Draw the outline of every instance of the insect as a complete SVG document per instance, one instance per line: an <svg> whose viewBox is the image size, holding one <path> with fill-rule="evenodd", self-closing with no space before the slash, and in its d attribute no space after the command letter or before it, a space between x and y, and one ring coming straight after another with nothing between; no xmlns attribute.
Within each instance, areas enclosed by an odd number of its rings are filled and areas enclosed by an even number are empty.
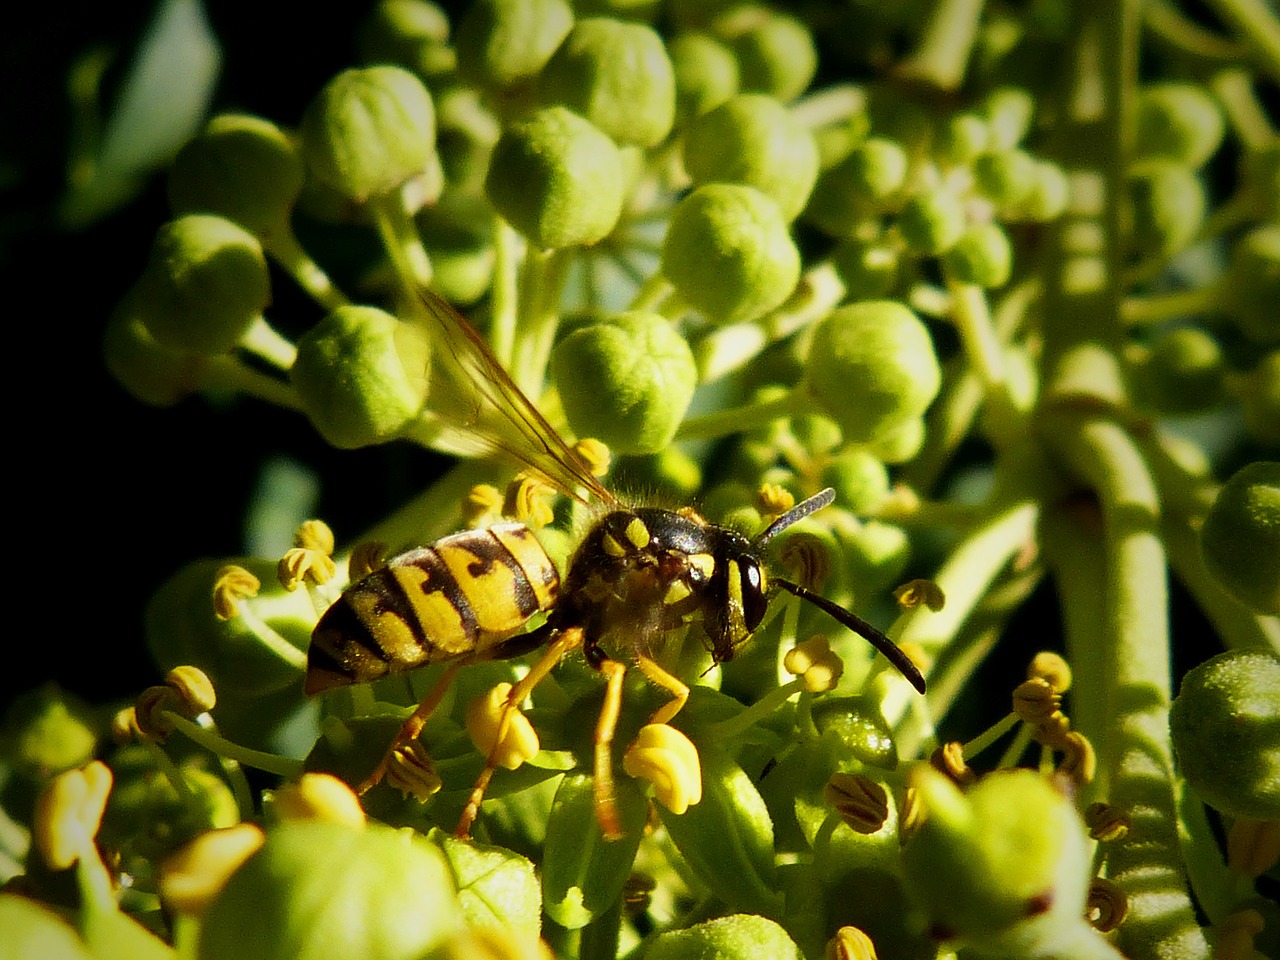
<svg viewBox="0 0 1280 960"><path fill-rule="evenodd" d="M542 648L543 652L507 696L499 726L499 743L514 709L567 653L578 651L606 680L606 694L594 735L594 809L601 831L610 839L622 835L613 797L611 743L621 706L626 665L605 650L622 648L648 680L672 695L649 721L666 724L684 707L690 688L660 665L650 653L652 640L679 628L700 623L708 650L715 663L729 661L762 621L776 587L812 603L871 642L922 694L926 686L917 668L884 634L856 615L796 583L765 573L764 548L777 533L834 501L834 491L827 489L793 506L753 539L703 519L693 511L627 506L604 486L508 375L481 336L453 307L430 291L420 291L421 306L440 346L445 373L465 392L480 398L466 415L465 432L484 448L502 450L576 500L605 508L570 559L563 579L528 527L516 522L458 533L401 554L348 587L319 619L309 648L305 690L313 694L434 663L448 663L446 670L401 730L382 764L361 787L365 790L380 779L393 752L415 740L457 672L469 663L516 657ZM495 747L474 787L456 832L466 837L497 765ZM540 611L547 615L540 627L522 633L520 629Z"/></svg>

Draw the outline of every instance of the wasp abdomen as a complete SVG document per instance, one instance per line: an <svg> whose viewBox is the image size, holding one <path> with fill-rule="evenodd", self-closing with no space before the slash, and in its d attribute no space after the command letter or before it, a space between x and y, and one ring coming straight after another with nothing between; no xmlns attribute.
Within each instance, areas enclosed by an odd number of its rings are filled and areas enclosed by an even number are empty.
<svg viewBox="0 0 1280 960"><path fill-rule="evenodd" d="M514 633L538 611L549 609L559 595L559 574L534 535L523 523L507 523L480 530L465 531L393 557L385 566L351 585L319 619L309 648L305 690L310 695L339 686L365 682L423 665L477 653Z"/></svg>

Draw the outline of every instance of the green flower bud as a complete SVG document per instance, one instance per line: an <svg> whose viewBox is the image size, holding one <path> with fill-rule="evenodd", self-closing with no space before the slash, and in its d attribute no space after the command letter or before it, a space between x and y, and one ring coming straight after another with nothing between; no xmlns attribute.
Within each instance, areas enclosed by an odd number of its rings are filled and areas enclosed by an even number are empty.
<svg viewBox="0 0 1280 960"><path fill-rule="evenodd" d="M162 347L208 355L225 354L235 347L270 301L270 280L264 255L257 239L238 225L216 215L188 214L163 225L157 232L148 265L142 277L133 304L139 308L149 333Z"/></svg>
<svg viewBox="0 0 1280 960"><path fill-rule="evenodd" d="M940 390L940 370L929 334L922 322L906 307L895 301L870 301L840 307L815 327L806 370L807 386L841 425L847 440L864 443L904 421L920 416Z"/></svg>
<svg viewBox="0 0 1280 960"><path fill-rule="evenodd" d="M573 14L569 4L562 0L479 0L470 5L458 24L455 36L459 73L466 79L482 87L502 89L530 80L542 69L573 26Z"/></svg>
<svg viewBox="0 0 1280 960"><path fill-rule="evenodd" d="M1179 771L1193 790L1208 804L1231 816L1275 821L1280 818L1280 657L1266 651L1230 651L1217 655L1188 671L1171 706L1169 715L1170 731Z"/></svg>
<svg viewBox="0 0 1280 960"><path fill-rule="evenodd" d="M1182 328L1163 335L1153 345L1142 368L1142 383L1150 402L1160 410L1171 413L1191 413L1207 409L1222 401L1224 363L1218 343L1209 335L1198 328Z"/></svg>
<svg viewBox="0 0 1280 960"><path fill-rule="evenodd" d="M748 914L736 914L704 922L687 928L659 933L645 952L646 960L767 960L800 960L801 952L781 926L765 917Z"/></svg>
<svg viewBox="0 0 1280 960"><path fill-rule="evenodd" d="M842 160L821 173L807 211L807 218L824 231L835 236L845 235L867 216L884 210L895 198L904 185L909 161L905 148L896 141L884 138L870 138L857 145Z"/></svg>
<svg viewBox="0 0 1280 960"><path fill-rule="evenodd" d="M990 127L990 149L996 150L1013 148L1022 141L1030 128L1035 109L1035 101L1033 95L1025 89L1014 87L1002 87L993 91L984 98L980 111Z"/></svg>
<svg viewBox="0 0 1280 960"><path fill-rule="evenodd" d="M113 312L106 325L103 337L103 351L107 369L120 385L137 400L158 407L172 406L201 388L208 360L203 356L169 348L158 343L146 326L147 298L140 284L132 287Z"/></svg>
<svg viewBox="0 0 1280 960"><path fill-rule="evenodd" d="M948 166L967 166L988 148L991 134L985 119L974 113L963 112L949 115L938 130L934 151L939 161Z"/></svg>
<svg viewBox="0 0 1280 960"><path fill-rule="evenodd" d="M1029 154L1017 148L1011 148L982 154L976 158L972 167L975 182L978 188L1001 209L1017 210L1028 198L1035 184L1037 161Z"/></svg>
<svg viewBox="0 0 1280 960"><path fill-rule="evenodd" d="M613 484L617 489L637 491L649 491L667 499L687 502L700 490L702 483L702 472L698 462L680 448L672 445L653 455L624 457L618 462L610 475Z"/></svg>
<svg viewBox="0 0 1280 960"><path fill-rule="evenodd" d="M262 239L286 231L293 207L302 189L305 174L303 160L293 140L271 122L254 116L225 113L212 119L204 131L182 147L169 170L167 187L170 207L175 214L213 213L235 222Z"/></svg>
<svg viewBox="0 0 1280 960"><path fill-rule="evenodd" d="M249 605L251 616L221 620L215 615L214 590L227 560L205 559L190 563L171 576L152 596L145 609L143 629L148 650L162 670L184 665L196 665L210 677L219 693L220 708L235 699L252 700L299 683L302 655L309 644L316 614L306 591L288 592L277 584L275 561L246 559L233 561L257 577L263 588L258 595L240 602ZM267 624L271 632L299 651L294 665L288 662L260 634L257 624Z"/></svg>
<svg viewBox="0 0 1280 960"><path fill-rule="evenodd" d="M1218 582L1240 601L1259 613L1273 615L1280 614L1280 462L1257 461L1239 469L1222 487L1200 530L1201 549L1207 567Z"/></svg>
<svg viewBox="0 0 1280 960"><path fill-rule="evenodd" d="M432 98L417 76L400 67L381 65L346 70L331 79L305 109L300 130L303 157L314 176L346 197L362 203L370 197L388 194L429 168L435 157L435 118Z"/></svg>
<svg viewBox="0 0 1280 960"><path fill-rule="evenodd" d="M37 783L42 783L58 773L82 766L94 758L98 735L92 716L86 705L53 683L49 683L15 698L5 712L0 729L0 742L5 762L21 775Z"/></svg>
<svg viewBox="0 0 1280 960"><path fill-rule="evenodd" d="M874 520L858 522L850 516L849 521L836 527L834 532L845 560L849 585L860 596L875 596L894 586L900 581L910 556L911 544L906 532L898 526Z"/></svg>
<svg viewBox="0 0 1280 960"><path fill-rule="evenodd" d="M689 303L717 323L736 323L756 318L779 306L791 293L799 279L800 257L777 203L753 187L716 183L699 187L678 203L671 216L662 251L662 271Z"/></svg>
<svg viewBox="0 0 1280 960"><path fill-rule="evenodd" d="M818 175L818 150L812 135L778 100L762 94L741 94L691 122L684 139L684 159L686 168L696 185L714 182L739 183L755 187L773 199L789 222L804 208Z"/></svg>
<svg viewBox="0 0 1280 960"><path fill-rule="evenodd" d="M456 55L448 45L450 26L447 14L436 4L427 0L380 0L360 27L357 40L361 61L366 64L392 64L403 67L426 79L443 78L456 66Z"/></svg>
<svg viewBox="0 0 1280 960"><path fill-rule="evenodd" d="M90 949L70 922L64 920L50 907L45 907L30 897L16 892L0 893L0 929L5 930L6 950L13 958L34 957L57 958L61 960L94 960Z"/></svg>
<svg viewBox="0 0 1280 960"><path fill-rule="evenodd" d="M892 426L868 442L868 449L887 464L901 464L909 461L917 455L923 446L925 430L923 417L913 417Z"/></svg>
<svg viewBox="0 0 1280 960"><path fill-rule="evenodd" d="M539 99L546 105L562 104L589 120L618 143L651 148L665 139L671 131L675 112L675 73L659 35L647 25L595 16L577 21L538 77Z"/></svg>
<svg viewBox="0 0 1280 960"><path fill-rule="evenodd" d="M1069 198L1069 187L1065 172L1055 163L1040 160L1035 166L1034 175L1031 189L1022 201L1017 214L1034 222L1047 222L1058 218L1066 209Z"/></svg>
<svg viewBox="0 0 1280 960"><path fill-rule="evenodd" d="M1232 250L1231 261L1225 285L1229 311L1239 329L1251 340L1263 344L1280 343L1280 312L1275 308L1280 301L1280 225L1268 224L1254 229L1238 240Z"/></svg>
<svg viewBox="0 0 1280 960"><path fill-rule="evenodd" d="M458 191L481 187L493 148L502 131L496 118L484 105L476 90L464 87L452 87L438 95L436 102L437 118L437 149L445 178L451 189Z"/></svg>
<svg viewBox="0 0 1280 960"><path fill-rule="evenodd" d="M959 239L943 256L943 261L950 276L959 282L974 284L988 289L1002 286L1008 281L1011 271L1012 248L1007 234L997 222L971 224Z"/></svg>
<svg viewBox="0 0 1280 960"><path fill-rule="evenodd" d="M1161 160L1152 160L1135 167L1128 180L1128 208L1132 223L1132 242L1136 251L1144 255L1169 255L1186 247L1196 235L1203 223L1206 203L1203 185L1193 170L1183 165Z"/></svg>
<svg viewBox="0 0 1280 960"><path fill-rule="evenodd" d="M1081 924L1090 874L1090 843L1073 803L1040 774L1026 769L996 771L986 776L965 794L943 775L921 763L912 776L924 820L903 849L903 866L908 887L934 925L960 938L971 938L990 950L1017 945L1018 951L1001 951L1002 955L1048 955L1032 946L1068 925Z"/></svg>
<svg viewBox="0 0 1280 960"><path fill-rule="evenodd" d="M656 453L669 445L693 396L697 378L696 364L688 344L664 317L653 314L628 311L576 330L554 347L550 368L570 424L577 435L597 437L616 453Z"/></svg>
<svg viewBox="0 0 1280 960"><path fill-rule="evenodd" d="M845 509L857 515L875 508L888 496L890 484L887 470L883 462L866 450L854 448L834 459L827 464L822 473L822 484L836 489L837 501Z"/></svg>
<svg viewBox="0 0 1280 960"><path fill-rule="evenodd" d="M874 240L868 241L855 238L846 238L838 243L831 251L831 260L841 280L845 284L847 297L853 301L884 298L893 291L898 281L900 269L900 253L892 244Z"/></svg>
<svg viewBox="0 0 1280 960"><path fill-rule="evenodd" d="M904 240L920 256L931 256L943 253L959 240L966 226L966 218L964 208L959 198L949 189L940 187L926 190L912 196L904 205L898 218L898 227Z"/></svg>
<svg viewBox="0 0 1280 960"><path fill-rule="evenodd" d="M1201 86L1188 83L1167 82L1147 85L1140 90L1136 99L1134 114L1135 139L1134 156L1139 159L1154 158L1166 159L1194 169L1203 165L1215 152L1223 139L1225 123L1222 111L1213 97Z"/></svg>
<svg viewBox="0 0 1280 960"><path fill-rule="evenodd" d="M436 204L426 208L416 217L424 245L431 259L433 289L452 304L474 304L490 287L496 254L492 242L495 219L491 208L481 196L448 192Z"/></svg>
<svg viewBox="0 0 1280 960"><path fill-rule="evenodd" d="M337 308L298 340L297 358L289 374L308 417L327 442L344 450L389 441L420 414L429 392L430 348L424 332L376 308L355 305Z"/></svg>
<svg viewBox="0 0 1280 960"><path fill-rule="evenodd" d="M812 36L806 26L795 18L772 9L766 16L752 18L746 29L731 37L730 42L739 62L741 90L766 93L784 102L792 101L807 89L817 70L817 55Z"/></svg>
<svg viewBox="0 0 1280 960"><path fill-rule="evenodd" d="M411 830L395 830L372 823L362 831L334 823L294 821L269 830L264 846L234 874L204 915L199 945L199 960L415 960L463 926L463 916L445 859L438 848Z"/></svg>
<svg viewBox="0 0 1280 960"><path fill-rule="evenodd" d="M535 245L547 249L592 245L611 233L621 212L626 177L621 153L610 138L587 120L564 107L547 107L509 125L494 148L485 185L486 194L500 214Z"/></svg>
<svg viewBox="0 0 1280 960"><path fill-rule="evenodd" d="M737 59L729 48L709 34L699 31L685 31L674 37L666 46L674 71L676 95L676 112L681 119L689 120L719 106L737 93L739 86L739 71Z"/></svg>
<svg viewBox="0 0 1280 960"><path fill-rule="evenodd" d="M1262 444L1280 446L1280 349L1268 354L1248 373L1228 381L1239 402L1246 429L1255 440Z"/></svg>

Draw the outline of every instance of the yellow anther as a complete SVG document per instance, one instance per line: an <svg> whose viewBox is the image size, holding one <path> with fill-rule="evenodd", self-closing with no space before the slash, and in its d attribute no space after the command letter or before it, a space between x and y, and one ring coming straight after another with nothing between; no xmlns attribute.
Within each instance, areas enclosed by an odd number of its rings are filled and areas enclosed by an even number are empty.
<svg viewBox="0 0 1280 960"><path fill-rule="evenodd" d="M385 781L405 795L413 794L419 802L424 803L441 789L442 782L435 769L434 762L420 741L413 740L395 749L388 757Z"/></svg>
<svg viewBox="0 0 1280 960"><path fill-rule="evenodd" d="M1132 825L1131 819L1127 813L1109 804L1102 802L1094 802L1084 812L1084 819L1092 838L1100 842L1113 842L1124 837Z"/></svg>
<svg viewBox="0 0 1280 960"><path fill-rule="evenodd" d="M919 798L917 788L913 785L908 785L904 792L901 806L899 812L899 834L900 842L904 843L917 832L925 817L925 812Z"/></svg>
<svg viewBox="0 0 1280 960"><path fill-rule="evenodd" d="M1082 786L1091 783L1096 774L1097 760L1095 751L1090 741L1082 734L1077 731L1070 731L1063 739L1062 749L1065 756L1056 771L1068 777L1078 785Z"/></svg>
<svg viewBox="0 0 1280 960"><path fill-rule="evenodd" d="M831 650L827 637L820 634L794 646L784 657L783 666L787 671L802 678L807 692L820 693L834 689L843 673L843 663L840 657Z"/></svg>
<svg viewBox="0 0 1280 960"><path fill-rule="evenodd" d="M757 503L761 514L773 518L782 515L795 506L795 496L779 484L763 484L757 492Z"/></svg>
<svg viewBox="0 0 1280 960"><path fill-rule="evenodd" d="M1041 744L1056 750L1067 750L1067 738L1072 730L1069 718L1062 711L1057 711L1033 725L1032 731L1034 739Z"/></svg>
<svg viewBox="0 0 1280 960"><path fill-rule="evenodd" d="M355 827L365 826L366 818L357 796L346 783L330 774L306 771L296 781L283 785L274 792L272 809L281 820L315 820L341 823Z"/></svg>
<svg viewBox="0 0 1280 960"><path fill-rule="evenodd" d="M825 950L825 960L877 960L877 954L874 945L869 936L857 927L844 926L839 929L834 937L827 942Z"/></svg>
<svg viewBox="0 0 1280 960"><path fill-rule="evenodd" d="M65 771L52 778L44 787L36 800L32 833L34 843L49 867L55 870L67 869L86 856L97 856L94 840L100 826L113 780L111 770L102 761L93 761L83 767Z"/></svg>
<svg viewBox="0 0 1280 960"><path fill-rule="evenodd" d="M502 513L535 529L546 526L554 520L553 500L556 494L556 488L550 485L539 475L520 473L507 486Z"/></svg>
<svg viewBox="0 0 1280 960"><path fill-rule="evenodd" d="M894 596L899 606L908 609L924 606L935 613L942 610L945 605L945 596L943 590L936 582L918 577L894 589Z"/></svg>
<svg viewBox="0 0 1280 960"><path fill-rule="evenodd" d="M476 484L462 501L462 516L466 526L473 529L490 525L494 519L502 514L504 498L502 492L496 487L490 484Z"/></svg>
<svg viewBox="0 0 1280 960"><path fill-rule="evenodd" d="M611 466L611 452L605 444L597 439L588 437L580 440L574 446L574 450L583 460L593 475L601 478L607 474Z"/></svg>
<svg viewBox="0 0 1280 960"><path fill-rule="evenodd" d="M1040 678L1048 682L1053 689L1060 695L1070 688L1072 680L1071 668L1064 658L1055 653L1045 651L1037 654L1032 660L1028 670L1028 678Z"/></svg>
<svg viewBox="0 0 1280 960"><path fill-rule="evenodd" d="M887 792L882 785L861 775L836 772L823 787L823 799L833 807L843 822L859 834L870 835L882 829L887 822L889 813Z"/></svg>
<svg viewBox="0 0 1280 960"><path fill-rule="evenodd" d="M320 551L299 547L294 547L286 552L277 566L277 580L287 590L292 591L306 581L320 586L332 579L336 574L336 563L330 555Z"/></svg>
<svg viewBox="0 0 1280 960"><path fill-rule="evenodd" d="M137 698L134 709L138 728L145 737L163 741L173 730L173 723L166 713L181 713L182 701L177 691L167 685L154 685L145 689Z"/></svg>
<svg viewBox="0 0 1280 960"><path fill-rule="evenodd" d="M951 741L940 746L931 754L929 762L934 768L948 777L962 787L974 783L977 778L976 773L968 766L963 753L963 744L957 741Z"/></svg>
<svg viewBox="0 0 1280 960"><path fill-rule="evenodd" d="M1042 678L1037 677L1025 681L1015 688L1012 698L1012 710L1020 720L1034 725L1049 719L1061 708L1061 698L1048 681Z"/></svg>
<svg viewBox="0 0 1280 960"><path fill-rule="evenodd" d="M634 778L646 780L653 784L655 798L674 814L682 814L702 799L702 782L700 760L696 748L684 733L666 724L648 724L642 728L623 756L623 767L626 773Z"/></svg>
<svg viewBox="0 0 1280 960"><path fill-rule="evenodd" d="M788 536L780 552L780 560L800 585L812 590L818 590L831 574L831 562L826 543L815 535L799 531Z"/></svg>
<svg viewBox="0 0 1280 960"><path fill-rule="evenodd" d="M1127 895L1114 883L1103 878L1094 878L1090 884L1086 904L1086 917L1094 928L1104 933L1114 930L1124 921L1129 909L1129 901Z"/></svg>
<svg viewBox="0 0 1280 960"><path fill-rule="evenodd" d="M222 620L230 620L239 615L240 602L258 595L261 585L259 579L247 570L237 565L229 565L221 568L216 574L213 589L213 602L215 615Z"/></svg>
<svg viewBox="0 0 1280 960"><path fill-rule="evenodd" d="M1214 953L1214 960L1253 960L1259 955L1255 950L1254 939L1264 930L1265 922L1262 913L1249 907L1229 915L1213 926L1217 936Z"/></svg>
<svg viewBox="0 0 1280 960"><path fill-rule="evenodd" d="M312 519L302 522L295 532L294 541L295 547L319 552L331 556L335 547L335 539L331 528L321 520Z"/></svg>
<svg viewBox="0 0 1280 960"><path fill-rule="evenodd" d="M110 732L113 742L122 746L134 742L143 736L142 732L138 725L135 706L129 706L120 709L112 716L110 724Z"/></svg>
<svg viewBox="0 0 1280 960"><path fill-rule="evenodd" d="M540 748L539 738L528 719L512 704L508 709L508 700L512 687L510 683L503 682L473 700L468 707L465 720L466 729L478 751L486 757L492 755L499 766L514 770L537 754Z"/></svg>
<svg viewBox="0 0 1280 960"><path fill-rule="evenodd" d="M200 668L190 665L174 667L166 675L164 684L177 693L181 704L183 714L193 718L210 711L216 706L216 694L211 680Z"/></svg>
<svg viewBox="0 0 1280 960"><path fill-rule="evenodd" d="M1272 868L1280 858L1280 820L1262 820L1240 817L1234 821L1227 834L1227 862L1229 869L1255 879Z"/></svg>
<svg viewBox="0 0 1280 960"><path fill-rule="evenodd" d="M374 571L385 566L385 557L386 545L379 541L363 541L354 547L348 560L348 573L350 581L355 581L363 578Z"/></svg>
<svg viewBox="0 0 1280 960"><path fill-rule="evenodd" d="M265 836L260 827L249 823L241 823L230 827L206 831L176 851L161 864L158 879L158 890L161 898L170 909L189 915L199 915L214 901L231 875L263 845Z"/></svg>

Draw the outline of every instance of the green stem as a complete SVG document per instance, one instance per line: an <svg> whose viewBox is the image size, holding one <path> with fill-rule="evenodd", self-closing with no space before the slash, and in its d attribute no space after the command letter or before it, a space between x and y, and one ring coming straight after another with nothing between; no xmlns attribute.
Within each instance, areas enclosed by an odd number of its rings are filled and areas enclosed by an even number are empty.
<svg viewBox="0 0 1280 960"><path fill-rule="evenodd" d="M983 732L969 741L963 744L963 753L966 760L982 752L1015 727L1020 720L1016 714L1010 713Z"/></svg>
<svg viewBox="0 0 1280 960"><path fill-rule="evenodd" d="M898 65L894 72L900 78L924 83L944 91L956 90L962 84L985 4L983 0L935 0L915 49L909 57Z"/></svg>
<svg viewBox="0 0 1280 960"><path fill-rule="evenodd" d="M803 388L798 388L777 399L761 401L686 419L676 433L676 440L714 438L762 426L776 419L805 413L813 407Z"/></svg>
<svg viewBox="0 0 1280 960"><path fill-rule="evenodd" d="M334 285L329 277L299 243L287 222L282 228L263 238L264 247L269 253L312 299L328 310L332 310L349 302L348 298Z"/></svg>
<svg viewBox="0 0 1280 960"><path fill-rule="evenodd" d="M293 366L297 351L293 343L278 333L268 322L264 316L258 315L250 329L241 337L240 346L273 364L279 369L286 372Z"/></svg>
<svg viewBox="0 0 1280 960"><path fill-rule="evenodd" d="M573 250L542 251L531 245L526 250L520 290L521 298L511 369L512 377L524 393L531 398L538 398L543 392L550 355L559 321L559 304Z"/></svg>
<svg viewBox="0 0 1280 960"><path fill-rule="evenodd" d="M489 341L495 356L506 370L512 367L519 308L518 266L522 242L520 236L505 220L498 219L494 238L495 262L491 291Z"/></svg>
<svg viewBox="0 0 1280 960"><path fill-rule="evenodd" d="M825 87L817 92L808 95L791 105L790 110L795 119L812 129L842 123L865 112L867 105L867 94L862 88L851 84L838 84Z"/></svg>
<svg viewBox="0 0 1280 960"><path fill-rule="evenodd" d="M404 208L400 191L370 198L367 208L372 215L385 250L390 258L398 279L410 301L416 297L418 289L429 287L432 277L431 261L413 219Z"/></svg>
<svg viewBox="0 0 1280 960"><path fill-rule="evenodd" d="M1280 20L1277 16L1274 5L1267 0L1209 0L1208 5L1226 23L1232 26L1253 52L1253 60L1274 81L1280 81Z"/></svg>
<svg viewBox="0 0 1280 960"><path fill-rule="evenodd" d="M205 357L200 374L200 389L225 389L249 395L286 409L301 411L301 402L290 384L252 368L233 356Z"/></svg>
<svg viewBox="0 0 1280 960"><path fill-rule="evenodd" d="M1247 151L1254 152L1270 146L1276 140L1277 132L1258 98L1253 75L1242 69L1234 68L1221 70L1211 79L1211 88L1224 108L1230 126Z"/></svg>
<svg viewBox="0 0 1280 960"><path fill-rule="evenodd" d="M1206 29L1191 19L1165 0L1148 0L1144 10L1144 26L1151 34L1153 39L1164 41L1183 53L1209 60L1228 62L1238 62L1244 55L1244 46L1239 42L1226 39L1217 33Z"/></svg>
<svg viewBox="0 0 1280 960"><path fill-rule="evenodd" d="M245 747L228 740L171 711L164 711L163 715L178 731L218 756L232 759L249 766L289 779L297 777L303 770L303 763L297 760Z"/></svg>
<svg viewBox="0 0 1280 960"><path fill-rule="evenodd" d="M1121 305L1121 320L1128 325L1135 326L1159 324L1171 320L1206 314L1216 314L1222 311L1224 290L1220 285L1214 284L1200 289L1176 291L1168 293L1126 297Z"/></svg>
<svg viewBox="0 0 1280 960"><path fill-rule="evenodd" d="M992 322L984 290L977 285L960 283L948 278L947 285L952 298L952 316L968 360L982 382L987 414L986 428L990 439L996 447L1006 446L1025 432L1006 380L1003 349L1000 338Z"/></svg>
<svg viewBox="0 0 1280 960"><path fill-rule="evenodd" d="M705 735L717 741L728 740L740 735L756 723L766 719L783 706L790 698L803 690L803 678L797 678L774 689L732 717L709 726L705 730Z"/></svg>

